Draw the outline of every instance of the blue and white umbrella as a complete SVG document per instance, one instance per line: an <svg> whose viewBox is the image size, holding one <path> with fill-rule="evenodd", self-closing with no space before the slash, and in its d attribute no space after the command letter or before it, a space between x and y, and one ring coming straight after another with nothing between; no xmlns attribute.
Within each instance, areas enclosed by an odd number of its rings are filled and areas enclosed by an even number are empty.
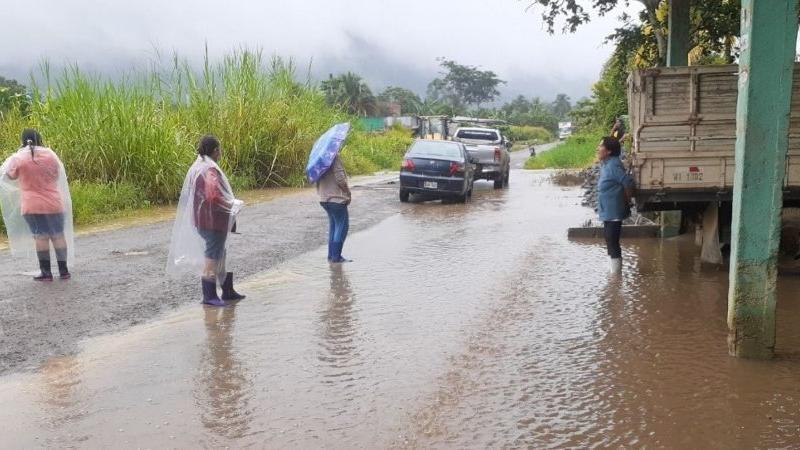
<svg viewBox="0 0 800 450"><path fill-rule="evenodd" d="M312 183L316 183L329 170L332 165L334 160L341 150L348 135L351 127L349 123L340 123L331 128L316 141L311 151L306 169L307 179Z"/></svg>

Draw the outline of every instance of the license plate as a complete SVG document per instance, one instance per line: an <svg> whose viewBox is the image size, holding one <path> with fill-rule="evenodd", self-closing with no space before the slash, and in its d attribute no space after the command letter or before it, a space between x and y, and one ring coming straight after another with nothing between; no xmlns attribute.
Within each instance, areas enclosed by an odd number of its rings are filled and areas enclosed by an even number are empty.
<svg viewBox="0 0 800 450"><path fill-rule="evenodd" d="M673 182L682 183L691 183L700 182L704 181L702 168L698 167L689 167L686 171L676 172L673 175Z"/></svg>
<svg viewBox="0 0 800 450"><path fill-rule="evenodd" d="M424 181L423 184L423 188L430 189L438 189L438 182L426 181Z"/></svg>

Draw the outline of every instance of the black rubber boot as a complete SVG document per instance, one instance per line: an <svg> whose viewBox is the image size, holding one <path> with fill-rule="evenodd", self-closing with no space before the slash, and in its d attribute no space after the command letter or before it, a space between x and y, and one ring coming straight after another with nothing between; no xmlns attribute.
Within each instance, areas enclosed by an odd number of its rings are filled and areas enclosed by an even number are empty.
<svg viewBox="0 0 800 450"><path fill-rule="evenodd" d="M68 269L67 262L65 261L57 261L58 264L60 279L65 280L71 279L71 275Z"/></svg>
<svg viewBox="0 0 800 450"><path fill-rule="evenodd" d="M211 306L219 307L223 307L227 306L225 302L218 297L216 287L216 280L208 280L204 278L201 278L202 287L203 295L203 304Z"/></svg>
<svg viewBox="0 0 800 450"><path fill-rule="evenodd" d="M51 270L51 263L49 259L40 259L39 262L40 270L41 274L32 278L36 281L53 281L53 276Z"/></svg>
<svg viewBox="0 0 800 450"><path fill-rule="evenodd" d="M227 272L226 277L222 285L222 300L236 301L241 300L247 297L238 293L234 290L233 285L233 272Z"/></svg>

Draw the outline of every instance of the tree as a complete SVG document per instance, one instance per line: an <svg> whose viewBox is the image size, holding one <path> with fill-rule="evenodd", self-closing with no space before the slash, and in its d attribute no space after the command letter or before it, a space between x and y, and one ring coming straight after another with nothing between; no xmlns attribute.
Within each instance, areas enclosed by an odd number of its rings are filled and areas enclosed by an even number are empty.
<svg viewBox="0 0 800 450"><path fill-rule="evenodd" d="M617 45L611 56L602 69L600 80L592 86L592 98L579 102L570 115L580 128L597 128L606 129L610 128L615 118L627 113L627 77L632 69L652 66L658 57L654 42L647 37L640 28L633 28L617 29Z"/></svg>
<svg viewBox="0 0 800 450"><path fill-rule="evenodd" d="M565 22L562 31L567 32L575 32L579 26L590 21L591 17L579 0L534 0L527 8L532 9L541 6L544 10L541 15L550 33L554 32L556 23L561 16L564 16ZM627 6L629 0L593 0L592 5L597 11L600 16L604 15L612 10L621 2ZM661 0L637 0L645 4L652 3L657 3Z"/></svg>
<svg viewBox="0 0 800 450"><path fill-rule="evenodd" d="M420 114L423 112L423 103L420 97L412 91L408 89L400 87L390 86L385 89L378 95L377 99L382 102L395 103L399 104L403 113Z"/></svg>
<svg viewBox="0 0 800 450"><path fill-rule="evenodd" d="M375 98L366 82L358 75L351 72L347 72L336 77L330 76L329 79L321 83L321 88L326 95L329 103L342 106L348 113L360 116L367 116L375 113L377 109Z"/></svg>
<svg viewBox="0 0 800 450"><path fill-rule="evenodd" d="M510 116L516 113L522 114L526 114L530 112L532 108L532 103L528 99L521 95L519 95L510 102L502 106L501 110L506 116Z"/></svg>
<svg viewBox="0 0 800 450"><path fill-rule="evenodd" d="M440 66L444 69L441 73L441 78L434 79L428 86L428 96L431 100L448 104L455 109L462 109L467 106L480 107L481 104L495 100L500 94L498 87L506 82L499 79L494 72L481 70L477 67L462 65L454 61L440 58Z"/></svg>
<svg viewBox="0 0 800 450"><path fill-rule="evenodd" d="M738 50L736 46L737 37L740 33L741 15L741 0L704 0L702 4L692 9L692 26L695 31L692 35L693 41L693 50L690 54L690 58L697 62L703 62L704 58L719 56L726 65L734 62L738 56Z"/></svg>
<svg viewBox="0 0 800 450"><path fill-rule="evenodd" d="M696 50L695 59L697 61L714 53L723 55L726 61L733 62L735 57L735 40L739 33L741 5L740 0L705 0L691 2L691 25L690 34L693 46ZM658 57L655 62L659 66L666 62L669 0L634 0L646 7L641 16L640 31L651 40L657 50ZM575 32L579 26L590 21L591 17L579 0L535 0L528 8L543 7L542 18L547 26L549 32L553 33L557 22L560 17L564 18L563 32ZM606 14L619 5L628 5L631 0L593 0L592 6L600 16ZM624 22L628 22L629 16L623 13L622 18Z"/></svg>
<svg viewBox="0 0 800 450"><path fill-rule="evenodd" d="M462 107L455 107L452 105L434 98L427 96L423 102L422 107L422 114L429 115L441 115L454 116L467 114L466 108Z"/></svg>
<svg viewBox="0 0 800 450"><path fill-rule="evenodd" d="M559 119L552 111L551 104L544 103L540 98L536 97L529 100L523 96L519 95L511 101L498 108L493 114L486 111L483 112L483 116L503 119L513 125L525 125L542 127L554 132L556 131Z"/></svg>
<svg viewBox="0 0 800 450"><path fill-rule="evenodd" d="M616 45L614 52L605 65L599 81L593 86L591 99L581 101L569 115L582 127L610 127L615 117L627 113L626 81L631 70L664 65L666 60L669 4L669 0L634 0L646 6L634 22L628 14L622 13L623 24L607 37L606 41ZM740 24L741 0L705 0L690 2L690 43L689 64L707 64L734 63L738 55L737 40ZM580 25L589 21L590 17L580 0L536 0L530 7L544 7L543 18L551 34L559 17L565 19L564 32L574 32ZM629 0L594 0L590 5L601 15L609 12L617 5L629 5Z"/></svg>
<svg viewBox="0 0 800 450"><path fill-rule="evenodd" d="M560 119L562 119L566 117L572 109L570 98L565 94L558 94L556 98L551 105L551 109L554 115Z"/></svg>
<svg viewBox="0 0 800 450"><path fill-rule="evenodd" d="M0 113L8 110L15 106L25 106L28 101L26 94L26 87L14 80L5 78L0 75Z"/></svg>

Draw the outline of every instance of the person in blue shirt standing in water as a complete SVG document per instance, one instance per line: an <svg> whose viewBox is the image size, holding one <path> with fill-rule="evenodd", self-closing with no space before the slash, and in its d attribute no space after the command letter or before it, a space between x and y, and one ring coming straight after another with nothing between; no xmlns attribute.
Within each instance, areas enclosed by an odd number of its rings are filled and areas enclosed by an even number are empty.
<svg viewBox="0 0 800 450"><path fill-rule="evenodd" d="M597 148L597 156L600 163L600 175L598 181L598 210L600 219L604 224L604 233L609 257L611 258L611 273L621 273L622 265L622 255L620 243L620 238L623 220L630 215L630 203L633 193L634 181L627 173L620 158L621 150L620 142L612 137L603 137Z"/></svg>

